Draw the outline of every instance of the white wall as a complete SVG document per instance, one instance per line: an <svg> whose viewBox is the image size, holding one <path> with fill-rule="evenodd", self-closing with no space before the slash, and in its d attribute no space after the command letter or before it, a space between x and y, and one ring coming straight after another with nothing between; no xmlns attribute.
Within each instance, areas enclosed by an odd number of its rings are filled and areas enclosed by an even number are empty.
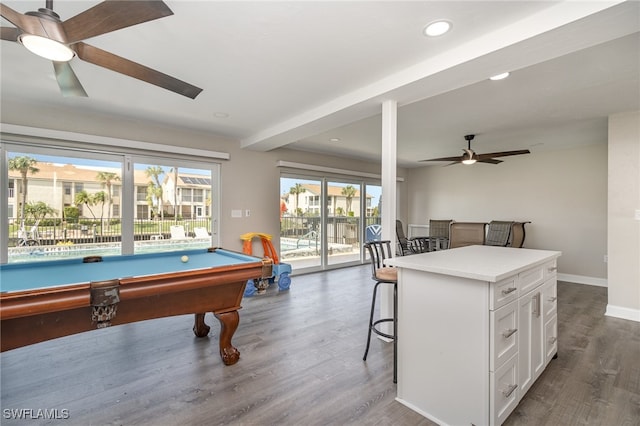
<svg viewBox="0 0 640 426"><path fill-rule="evenodd" d="M609 162L608 191L608 240L609 260L608 269L609 283L607 315L640 321L640 219L635 219L635 213L640 210L640 111L612 115L609 119L609 142L608 146Z"/></svg>
<svg viewBox="0 0 640 426"><path fill-rule="evenodd" d="M559 273L571 276L579 281L602 285L606 284L607 272L604 256L607 252L607 145L603 143L577 149L571 149L535 152L528 155L508 157L500 165L480 164L473 165L432 166L408 170L409 222L425 224L431 219L453 219L457 221L471 221L488 222L492 220L532 221L526 227L525 248L560 250L563 254L559 260Z"/></svg>

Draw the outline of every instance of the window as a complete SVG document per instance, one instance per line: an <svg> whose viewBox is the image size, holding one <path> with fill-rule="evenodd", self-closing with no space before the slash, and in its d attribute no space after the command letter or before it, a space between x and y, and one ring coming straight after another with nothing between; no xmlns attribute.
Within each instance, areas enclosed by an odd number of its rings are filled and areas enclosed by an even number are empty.
<svg viewBox="0 0 640 426"><path fill-rule="evenodd" d="M8 183L7 199L1 200L2 226L8 227L8 232L4 233L0 253L0 263L44 261L93 255L115 255L178 250L211 246L217 243L217 232L214 226L217 222L219 189L219 165L210 161L195 161L191 159L158 157L128 153L107 152L104 148L90 150L86 144L71 149L36 143L16 143L1 141L0 152L2 159L9 165L0 180ZM187 184L195 186L194 204L184 205L178 195ZM194 227L205 227L211 236L211 240L192 239ZM170 226L183 226L188 237L179 241L172 238ZM191 196L191 187L183 191ZM32 241L25 241L27 233Z"/></svg>

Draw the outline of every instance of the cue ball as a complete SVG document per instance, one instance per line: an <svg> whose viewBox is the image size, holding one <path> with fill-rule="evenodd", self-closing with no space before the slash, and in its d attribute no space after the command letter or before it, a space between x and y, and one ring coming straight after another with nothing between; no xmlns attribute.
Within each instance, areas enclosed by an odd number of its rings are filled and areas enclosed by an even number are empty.
<svg viewBox="0 0 640 426"><path fill-rule="evenodd" d="M188 262L189 258L188 256L184 255L181 257L181 261L184 263Z"/></svg>

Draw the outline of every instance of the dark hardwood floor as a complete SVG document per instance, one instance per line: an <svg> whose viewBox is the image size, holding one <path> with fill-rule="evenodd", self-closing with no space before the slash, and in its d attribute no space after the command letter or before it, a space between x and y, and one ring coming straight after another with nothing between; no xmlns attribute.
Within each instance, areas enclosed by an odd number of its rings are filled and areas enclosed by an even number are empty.
<svg viewBox="0 0 640 426"><path fill-rule="evenodd" d="M242 355L235 366L224 366L218 354L219 323L209 313L206 320L212 327L209 338L199 339L192 336L192 316L161 319L103 329L1 353L1 423L5 425L30 424L70 425L426 425L434 424L394 400L397 388L392 382L392 345L373 339L367 362L362 362L372 284L367 266L293 277L291 291L279 293L273 284L266 294L244 299L234 343ZM607 289L559 282L559 358L552 362L505 424L516 425L640 425L640 324L604 316ZM11 420L11 410L57 409L60 419Z"/></svg>

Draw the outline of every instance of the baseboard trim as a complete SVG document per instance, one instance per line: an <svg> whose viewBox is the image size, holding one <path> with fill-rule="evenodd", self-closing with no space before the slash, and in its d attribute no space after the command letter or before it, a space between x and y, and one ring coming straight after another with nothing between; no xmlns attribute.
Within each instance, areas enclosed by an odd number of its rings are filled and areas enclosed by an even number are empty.
<svg viewBox="0 0 640 426"><path fill-rule="evenodd" d="M605 315L608 316L638 322L640 322L640 309L635 309L617 306L612 305L608 304L606 310Z"/></svg>
<svg viewBox="0 0 640 426"><path fill-rule="evenodd" d="M602 287L608 287L608 283L607 279L584 276L571 274L557 273L557 281L564 281L574 283L583 284Z"/></svg>

